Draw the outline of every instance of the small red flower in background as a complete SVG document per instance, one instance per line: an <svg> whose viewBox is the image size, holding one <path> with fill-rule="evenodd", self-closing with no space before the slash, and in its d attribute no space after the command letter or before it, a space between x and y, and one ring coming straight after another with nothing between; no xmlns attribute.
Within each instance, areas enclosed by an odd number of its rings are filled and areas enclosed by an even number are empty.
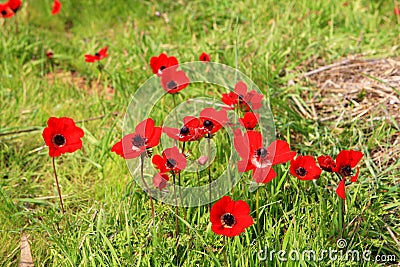
<svg viewBox="0 0 400 267"><path fill-rule="evenodd" d="M306 156L298 155L296 158L291 160L290 163L290 173L294 176L301 180L309 180L318 179L321 174L322 170L316 165L315 159L311 156Z"/></svg>
<svg viewBox="0 0 400 267"><path fill-rule="evenodd" d="M168 182L169 180L169 176L165 173L157 173L153 178L153 185L161 190L166 187L167 180Z"/></svg>
<svg viewBox="0 0 400 267"><path fill-rule="evenodd" d="M163 69L163 74L161 77L161 84L164 90L168 93L173 94L177 93L188 86L190 82L190 81L185 72L181 70L179 71L175 69L177 68L168 68L164 70Z"/></svg>
<svg viewBox="0 0 400 267"><path fill-rule="evenodd" d="M119 155L125 159L130 159L138 157L148 149L157 146L159 143L162 131L161 127L154 127L154 121L150 118L148 118L139 123L136 127L134 133L125 136L118 142L112 147L111 151Z"/></svg>
<svg viewBox="0 0 400 267"><path fill-rule="evenodd" d="M334 160L328 155L324 156L320 156L317 158L319 166L325 171L330 172L334 172L332 171L336 168L336 164Z"/></svg>
<svg viewBox="0 0 400 267"><path fill-rule="evenodd" d="M398 16L400 15L400 8L396 7L394 9L394 13L397 17Z"/></svg>
<svg viewBox="0 0 400 267"><path fill-rule="evenodd" d="M11 9L15 14L18 10L19 10L22 4L22 1L20 0L10 0L5 4L8 5Z"/></svg>
<svg viewBox="0 0 400 267"><path fill-rule="evenodd" d="M238 171L241 172L252 170L253 174L253 180L258 183L267 183L276 177L276 173L272 168L273 165L284 163L292 159L296 154L296 152L290 150L289 144L282 140L277 140L273 142L266 148L262 143L262 137L260 132L250 130L243 134L239 128L234 133L234 144L235 148L242 160L238 162Z"/></svg>
<svg viewBox="0 0 400 267"><path fill-rule="evenodd" d="M240 124L248 130L252 130L257 126L260 115L259 114L255 114L251 112L246 112L243 118L239 118L239 120Z"/></svg>
<svg viewBox="0 0 400 267"><path fill-rule="evenodd" d="M177 66L176 67L171 69L176 69L178 66L178 62L177 58L173 56L169 57L166 54L162 53L158 56L159 57L153 56L150 60L150 66L152 69L153 73L159 75L157 76L161 76L163 73L164 69L166 69L173 66Z"/></svg>
<svg viewBox="0 0 400 267"><path fill-rule="evenodd" d="M180 153L178 148L175 145L174 147L165 149L162 153L162 156L158 155L154 155L152 159L152 163L156 166L155 167L159 169L161 173L171 172L175 173L179 173L180 171L185 169L186 167L187 162L185 156L181 153Z"/></svg>
<svg viewBox="0 0 400 267"><path fill-rule="evenodd" d="M254 222L250 214L250 209L248 204L244 201L240 200L234 201L228 196L224 196L211 207L210 214L210 220L212 224L211 230L216 234L222 235L230 237L237 236L244 232L246 228L250 227Z"/></svg>
<svg viewBox="0 0 400 267"><path fill-rule="evenodd" d="M201 52L203 53L199 56L199 60L205 62L209 62L211 59L210 55L204 52Z"/></svg>
<svg viewBox="0 0 400 267"><path fill-rule="evenodd" d="M222 110L218 111L213 108L204 108L200 113L200 120L202 128L205 134L211 135L215 133L223 127L228 121L228 119L227 114L225 110Z"/></svg>
<svg viewBox="0 0 400 267"><path fill-rule="evenodd" d="M184 119L184 125L179 129L168 127L163 127L163 132L167 134L170 138L181 141L181 142L194 141L199 139L204 135L202 130L200 126L200 121L198 118L191 116L186 116Z"/></svg>
<svg viewBox="0 0 400 267"><path fill-rule="evenodd" d="M247 86L244 82L240 81L235 85L234 92L230 92L226 94L222 94L222 102L228 106L228 109L234 109L236 106L247 111L261 109L262 105L261 101L264 96L263 94L259 94L254 90L247 92Z"/></svg>
<svg viewBox="0 0 400 267"><path fill-rule="evenodd" d="M103 59L109 55L107 53L108 47L106 46L93 55L89 55L89 54L84 55L85 59L85 62L90 62L90 63L98 61Z"/></svg>
<svg viewBox="0 0 400 267"><path fill-rule="evenodd" d="M48 59L53 59L54 55L54 53L50 51L46 52L46 55Z"/></svg>
<svg viewBox="0 0 400 267"><path fill-rule="evenodd" d="M14 16L15 13L12 10L8 5L7 3L5 4L0 4L0 17L3 18L9 18L13 16Z"/></svg>
<svg viewBox="0 0 400 267"><path fill-rule="evenodd" d="M51 14L54 15L58 14L60 12L61 6L61 2L58 0L54 0L52 8L52 10Z"/></svg>
<svg viewBox="0 0 400 267"><path fill-rule="evenodd" d="M81 128L77 127L72 119L67 117L58 118L54 117L50 117L47 123L48 126L43 131L42 135L46 144L49 148L49 156L53 157L57 157L65 153L71 153L82 148L82 143L81 139L84 135L84 132Z"/></svg>

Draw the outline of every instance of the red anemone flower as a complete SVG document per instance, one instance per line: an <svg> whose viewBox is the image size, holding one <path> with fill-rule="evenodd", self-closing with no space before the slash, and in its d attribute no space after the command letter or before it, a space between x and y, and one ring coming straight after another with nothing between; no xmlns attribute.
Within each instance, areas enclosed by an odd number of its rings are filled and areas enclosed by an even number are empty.
<svg viewBox="0 0 400 267"><path fill-rule="evenodd" d="M185 72L181 70L177 72L176 68L168 68L163 71L163 75L161 77L161 84L163 88L167 93L174 94L180 91L185 88L189 85L190 81Z"/></svg>
<svg viewBox="0 0 400 267"><path fill-rule="evenodd" d="M209 62L211 59L210 55L204 52L201 52L203 53L199 56L199 60L205 62Z"/></svg>
<svg viewBox="0 0 400 267"><path fill-rule="evenodd" d="M281 140L276 140L266 147L262 144L262 138L261 133L253 130L248 131L242 135L241 129L237 129L234 134L234 145L238 153L242 160L238 162L238 171L241 172L252 170L253 174L253 180L258 183L265 183L269 182L276 177L276 173L272 168L273 165L284 163L292 159L296 154L296 152L290 150L289 144L285 141Z"/></svg>
<svg viewBox="0 0 400 267"><path fill-rule="evenodd" d="M20 0L10 0L5 4L8 5L11 9L15 14L18 10L19 10L22 4L22 1Z"/></svg>
<svg viewBox="0 0 400 267"><path fill-rule="evenodd" d="M262 108L262 102L263 94L259 94L254 90L247 92L247 86L244 82L240 81L235 85L234 92L230 92L226 94L222 94L222 102L228 105L228 109L233 109L237 106L242 109L246 111L255 110Z"/></svg>
<svg viewBox="0 0 400 267"><path fill-rule="evenodd" d="M158 56L159 57L153 56L150 60L150 66L152 69L153 73L159 75L157 76L161 76L163 73L164 69L166 69L170 67L174 67L172 68L175 69L178 67L178 62L177 58L173 56L169 57L166 54L162 53Z"/></svg>
<svg viewBox="0 0 400 267"><path fill-rule="evenodd" d="M130 159L138 157L148 149L157 146L159 143L162 131L161 127L154 127L154 121L150 118L148 118L139 123L136 127L134 133L125 136L118 142L112 147L111 151L119 155L125 159Z"/></svg>
<svg viewBox="0 0 400 267"><path fill-rule="evenodd" d="M88 54L84 55L85 59L85 62L90 62L90 63L98 61L103 59L107 57L108 56L107 52L108 48L106 45L105 47L101 49L94 55L90 55Z"/></svg>
<svg viewBox="0 0 400 267"><path fill-rule="evenodd" d="M167 134L170 138L181 141L181 142L194 141L200 139L204 134L202 129L200 126L200 121L198 118L191 116L186 116L184 119L184 125L179 129L168 127L163 127L163 132Z"/></svg>
<svg viewBox="0 0 400 267"><path fill-rule="evenodd" d="M336 168L336 164L334 160L328 155L324 155L326 156L320 156L317 158L319 166L325 171L330 172L331 172Z"/></svg>
<svg viewBox="0 0 400 267"><path fill-rule="evenodd" d="M178 148L175 145L174 147L165 149L162 153L162 156L158 155L154 155L152 159L152 163L156 166L155 167L159 169L161 173L171 172L178 173L182 170L184 170L186 167L187 162L185 156L181 153L180 153Z"/></svg>
<svg viewBox="0 0 400 267"><path fill-rule="evenodd" d="M309 180L318 179L322 171L316 164L314 157L310 156L306 156L298 155L296 158L291 160L290 163L290 173L294 176L301 180Z"/></svg>
<svg viewBox="0 0 400 267"><path fill-rule="evenodd" d="M84 135L84 131L80 128L76 126L74 121L70 118L66 117L58 118L54 117L50 117L47 122L47 126L43 131L42 135L46 144L49 148L49 156L53 157L57 157L65 153L71 153L79 149L81 149L82 145L81 139Z"/></svg>
<svg viewBox="0 0 400 267"><path fill-rule="evenodd" d="M51 14L54 15L58 14L60 12L61 6L61 2L58 0L54 0L52 8L52 10Z"/></svg>
<svg viewBox="0 0 400 267"><path fill-rule="evenodd" d="M250 227L254 222L250 214L250 209L248 204L244 201L240 200L234 201L228 196L224 196L211 207L210 214L210 220L212 224L211 230L216 234L230 237L237 236L244 232L246 228Z"/></svg>
<svg viewBox="0 0 400 267"><path fill-rule="evenodd" d="M167 180L168 182L169 180L169 176L165 173L157 173L153 178L153 185L161 190L166 187Z"/></svg>
<svg viewBox="0 0 400 267"><path fill-rule="evenodd" d="M213 108L204 108L200 113L200 120L202 128L204 132L204 134L208 134L209 136L213 134L222 128L228 121L228 119L227 114L225 110L222 110L218 111Z"/></svg>
<svg viewBox="0 0 400 267"><path fill-rule="evenodd" d="M46 52L46 55L48 59L53 59L54 55L54 53L50 51Z"/></svg>
<svg viewBox="0 0 400 267"><path fill-rule="evenodd" d="M246 112L243 118L239 118L239 120L240 124L248 130L252 130L257 126L260 115L259 114L255 114L251 112Z"/></svg>
<svg viewBox="0 0 400 267"><path fill-rule="evenodd" d="M0 4L0 17L3 18L9 18L13 16L14 16L15 13L13 11L8 5L7 3L5 4Z"/></svg>
<svg viewBox="0 0 400 267"><path fill-rule="evenodd" d="M341 150L336 158L336 167L332 170L335 172L341 175L343 179L350 177L350 181L352 182L356 182L359 174L359 170L358 166L357 169L356 174L352 175L353 174L353 170L361 159L363 155L363 153L359 151L349 150Z"/></svg>

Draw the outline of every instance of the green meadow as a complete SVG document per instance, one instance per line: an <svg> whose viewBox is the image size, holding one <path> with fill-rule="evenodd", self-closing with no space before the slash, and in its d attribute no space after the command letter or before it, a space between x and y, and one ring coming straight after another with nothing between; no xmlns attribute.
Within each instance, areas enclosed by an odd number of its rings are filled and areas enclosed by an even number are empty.
<svg viewBox="0 0 400 267"><path fill-rule="evenodd" d="M63 1L60 14L51 15L52 0L24 0L22 7L14 17L0 21L0 266L19 266L21 235L26 234L35 266L355 266L396 266L400 261L400 75L400 22L394 13L395 3L383 0L321 1L304 0L300 1L113 1L109 0ZM346 187L344 226L341 231L340 199L335 192L340 178L325 171L316 182L299 180L289 173L289 163L276 166L277 177L251 193L251 172L245 174L228 196L248 202L255 223L239 236L228 239L211 231L209 206L179 208L154 200L155 218L151 216L149 197L132 176L124 159L111 152L111 147L122 137L125 114L135 91L153 75L149 62L151 57L164 53L177 57L180 63L197 61L202 51L210 54L212 61L236 68L249 77L263 93L271 109L277 138L289 142L291 150L303 155L336 157L341 150L357 150L363 153L358 181ZM72 118L85 132L82 149L55 159L66 212L61 214L51 160L41 134L50 116ZM191 84L178 94L176 100L180 102L203 95L219 100L226 89L208 84ZM222 130L215 135L216 162L211 169L214 179L223 172L230 146ZM166 95L151 112L158 126L173 108L172 95ZM84 55L94 53L108 45L108 56L97 63L85 63ZM181 174L184 183L191 183L191 178L207 183L208 171L204 170L198 173ZM317 259L300 257L305 250L316 251ZM339 257L347 251L359 252L359 258ZM175 231L176 214L180 230L178 240ZM156 171L146 167L145 174L150 177ZM329 249L336 250L337 258L329 257ZM201 155L194 144L192 157ZM339 248L338 239L346 240L345 247ZM163 148L155 148L153 154L161 153ZM46 52L53 52L53 59L47 58Z"/></svg>

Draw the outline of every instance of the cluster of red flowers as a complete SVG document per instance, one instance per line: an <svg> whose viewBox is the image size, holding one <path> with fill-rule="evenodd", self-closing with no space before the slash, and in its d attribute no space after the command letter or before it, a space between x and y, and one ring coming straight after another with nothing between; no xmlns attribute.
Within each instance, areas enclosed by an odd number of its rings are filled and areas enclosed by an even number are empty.
<svg viewBox="0 0 400 267"><path fill-rule="evenodd" d="M359 151L349 150L341 150L337 156L335 162L329 155L317 157L318 162L320 166L324 171L336 173L340 176L341 180L336 191L337 195L343 199L346 199L345 188L346 179L350 179L350 183L356 182L358 178L359 172L359 167L356 168L356 172L354 175L354 169L357 165L363 156L363 153Z"/></svg>
<svg viewBox="0 0 400 267"><path fill-rule="evenodd" d="M0 18L9 18L14 16L21 7L22 5L22 0L9 0L8 2L4 3L0 3ZM61 8L61 4L59 0L54 0L51 13L53 15L55 15L59 13Z"/></svg>
<svg viewBox="0 0 400 267"><path fill-rule="evenodd" d="M350 150L341 150L335 161L329 156L321 156L317 157L318 165L313 157L308 155L304 156L290 150L289 144L283 140L276 140L271 143L264 143L262 133L257 130L260 115L252 112L261 109L263 96L254 90L249 91L245 82L239 81L236 85L233 92L222 94L221 100L225 105L221 111L210 107L202 110L198 116L186 116L180 129L156 126L153 119L148 118L137 124L135 131L124 136L112 146L111 151L126 159L150 157L152 148L158 146L163 132L171 138L180 142L190 142L205 138L210 138L225 126L240 125L245 128L245 132L238 128L234 130L234 146L241 159L238 163L238 171L242 173L251 171L253 180L257 183L267 183L273 180L277 175L273 167L278 164L290 162L290 173L300 180L314 180L319 178L323 170L329 172L335 173L342 178L336 191L339 197L345 199L345 185L347 178L352 183L357 181L359 169L354 174L354 169L363 156L362 152ZM210 220L212 224L212 229L215 233L231 237L238 235L253 224L249 206L246 202L241 200L235 201L225 195L211 207L210 214ZM43 130L43 136L51 157L57 157L67 152L71 153L82 147L83 130L75 125L74 121L70 118L57 118L51 117L48 121L48 127ZM163 53L156 57L152 57L149 62L153 72L159 77L163 89L170 94L176 94L188 86L190 81L184 70L179 70L178 60ZM161 155L153 155L151 160L158 172L153 176L153 185L161 190L166 187L169 180L169 175L175 175L186 169L187 163L186 157L177 144L162 151ZM107 46L94 55L85 55L85 61L94 62L107 57ZM234 110L244 115L235 123L230 123L227 114L227 110ZM199 58L203 61L210 61L210 56L204 53ZM205 164L209 158L205 157L198 160L199 164Z"/></svg>

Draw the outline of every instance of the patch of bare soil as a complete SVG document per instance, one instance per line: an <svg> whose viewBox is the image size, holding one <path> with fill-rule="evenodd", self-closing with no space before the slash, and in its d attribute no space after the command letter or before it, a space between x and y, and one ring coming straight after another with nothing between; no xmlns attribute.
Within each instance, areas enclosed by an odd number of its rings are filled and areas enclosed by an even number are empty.
<svg viewBox="0 0 400 267"><path fill-rule="evenodd" d="M323 122L348 123L356 121L365 121L366 125L374 125L376 121L386 120L393 125L393 129L399 129L400 123L400 58L372 59L366 59L348 58L341 61L314 69L309 71L302 76L303 80L305 79L307 85L313 87L313 95L303 95L301 101L298 99L293 99L300 113L305 117ZM386 164L396 161L400 156L400 134L398 130L390 138L391 148L379 146L372 151L372 156L375 162L384 160Z"/></svg>
<svg viewBox="0 0 400 267"><path fill-rule="evenodd" d="M55 82L64 83L70 86L73 86L77 88L81 89L85 91L91 95L97 95L102 97L106 99L112 99L114 95L114 89L110 85L105 82L98 79L87 79L86 77L80 76L78 72L72 71L61 70L57 70L46 75L46 79L50 84L54 84Z"/></svg>

